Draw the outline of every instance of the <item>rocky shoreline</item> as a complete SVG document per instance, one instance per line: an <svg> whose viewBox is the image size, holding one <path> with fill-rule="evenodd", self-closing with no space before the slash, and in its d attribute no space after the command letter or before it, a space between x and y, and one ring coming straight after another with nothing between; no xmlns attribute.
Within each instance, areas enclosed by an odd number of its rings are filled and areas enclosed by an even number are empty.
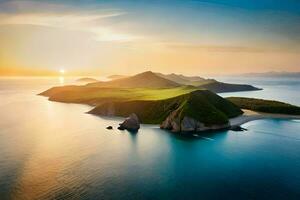
<svg viewBox="0 0 300 200"><path fill-rule="evenodd" d="M189 117L185 117L181 120L178 119L180 118L176 118L176 113L172 113L158 126L162 129L165 129L175 133L184 133L210 131L224 130L227 129L240 131L247 130L240 127L242 125L248 122L261 119L266 119L270 118L275 119L300 119L300 115L295 115L273 114L257 112L249 110L243 110L244 113L237 117L229 119L229 123L220 125L213 125L209 126L202 123L194 119ZM140 122L138 116L133 112L129 117L125 118L124 122L120 123L118 129L121 130L127 130L131 132L137 132L140 128ZM112 129L111 127L107 129Z"/></svg>

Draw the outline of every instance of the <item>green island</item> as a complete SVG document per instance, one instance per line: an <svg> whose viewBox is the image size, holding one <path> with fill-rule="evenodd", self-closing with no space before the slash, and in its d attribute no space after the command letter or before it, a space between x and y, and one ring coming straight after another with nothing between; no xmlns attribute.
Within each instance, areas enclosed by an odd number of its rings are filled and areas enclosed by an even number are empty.
<svg viewBox="0 0 300 200"><path fill-rule="evenodd" d="M218 92L226 92L259 90L260 89L250 85L232 84L219 82L213 79L206 79L195 76L191 77L182 75L172 74L166 75L159 73L146 72L127 77L123 76L113 76L121 78L116 78L110 81L99 81L80 86L76 85L54 87L39 94L50 98L48 100L69 103L75 103L88 104L95 107L87 113L102 116L117 116L126 117L134 113L142 124L160 124L161 128L170 130L174 132L184 132L214 130L229 128L233 126L232 118L236 118L243 115L244 109L270 113L300 115L300 108L292 105L279 102L265 100L246 98L241 98L235 97L223 98L215 93Z"/></svg>

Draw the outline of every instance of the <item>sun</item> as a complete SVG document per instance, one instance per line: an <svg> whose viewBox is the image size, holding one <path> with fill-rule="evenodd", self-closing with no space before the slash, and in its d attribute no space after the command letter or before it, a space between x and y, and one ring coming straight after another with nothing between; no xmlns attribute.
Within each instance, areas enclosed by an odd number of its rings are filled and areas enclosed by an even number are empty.
<svg viewBox="0 0 300 200"><path fill-rule="evenodd" d="M65 70L64 69L61 69L59 70L60 74L63 74L61 75L65 74Z"/></svg>

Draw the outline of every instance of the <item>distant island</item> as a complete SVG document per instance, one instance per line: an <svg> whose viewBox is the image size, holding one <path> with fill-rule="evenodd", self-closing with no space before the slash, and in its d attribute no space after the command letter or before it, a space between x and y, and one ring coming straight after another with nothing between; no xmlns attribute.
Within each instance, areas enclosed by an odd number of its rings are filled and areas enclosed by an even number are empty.
<svg viewBox="0 0 300 200"><path fill-rule="evenodd" d="M123 75L110 75L112 76L108 76L107 79L113 80L116 79L125 78L129 76Z"/></svg>
<svg viewBox="0 0 300 200"><path fill-rule="evenodd" d="M231 84L219 82L213 79L206 79L195 76L191 77L177 74L171 74L167 75L148 71L132 76L119 78L109 81L99 81L81 86L67 86L55 87L41 93L40 95L49 97L49 100L70 103L79 103L91 105L95 107L87 113L103 116L119 116L126 117L134 113L138 118L141 123L150 124L160 124L161 128L170 130L174 132L184 132L214 130L224 129L241 124L241 117L245 111L250 110L290 115L300 115L300 108L292 105L279 102L270 101L247 98L223 98L214 92L227 92L257 90L259 89L250 85Z"/></svg>
<svg viewBox="0 0 300 200"><path fill-rule="evenodd" d="M85 77L84 78L80 78L76 80L77 82L88 83L97 82L98 80L93 78Z"/></svg>

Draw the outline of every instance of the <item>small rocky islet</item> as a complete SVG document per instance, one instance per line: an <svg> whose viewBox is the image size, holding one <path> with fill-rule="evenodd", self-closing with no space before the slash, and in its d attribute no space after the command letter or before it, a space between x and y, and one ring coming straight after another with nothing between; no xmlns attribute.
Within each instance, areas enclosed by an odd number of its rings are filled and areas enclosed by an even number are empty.
<svg viewBox="0 0 300 200"><path fill-rule="evenodd" d="M120 123L118 128L119 130L123 130L127 129L126 130L134 132L139 130L140 128L140 124L139 119L135 113L131 113L133 114L129 114L131 115L125 119L124 122Z"/></svg>
<svg viewBox="0 0 300 200"><path fill-rule="evenodd" d="M140 128L140 123L138 118L136 114L134 113L133 113L128 117L121 123L120 123L118 128L116 129L123 130L127 130L133 132L137 132ZM107 126L106 129L111 130L114 128L111 126Z"/></svg>

